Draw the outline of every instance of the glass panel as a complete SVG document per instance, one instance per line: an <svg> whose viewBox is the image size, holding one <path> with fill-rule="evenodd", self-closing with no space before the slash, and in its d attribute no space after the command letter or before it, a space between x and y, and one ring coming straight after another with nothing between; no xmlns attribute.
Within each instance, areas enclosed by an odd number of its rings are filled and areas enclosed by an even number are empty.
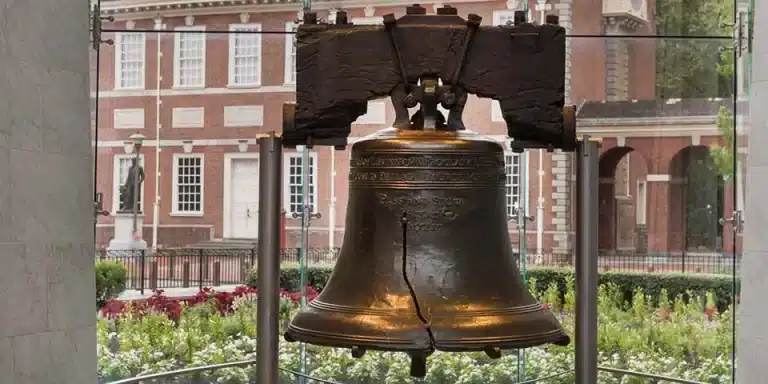
<svg viewBox="0 0 768 384"><path fill-rule="evenodd" d="M293 11L277 22L244 21L237 15L162 19L158 31L154 20L105 22L103 39L113 42L101 44L98 77L98 148L95 192L103 193L103 206L111 215L98 217L97 247L105 249L115 237L115 221L120 219L121 193L132 158L136 156L132 136L138 134L145 137L139 152L145 179L140 186L138 226L143 228L137 236L146 241L148 248L207 247L211 241L224 239L223 247L255 246L258 229L258 134L280 130L282 103L293 100L292 71L283 71L283 63L292 48L293 34L286 34L286 22L296 16ZM291 178L295 183L284 185L285 190L294 189L284 207L289 214L301 212L302 178L300 172ZM300 218L286 217L286 247L299 248ZM311 253L329 257L324 241L321 249ZM234 257L226 266L233 270L239 269ZM310 190L309 201L313 202L317 193L314 185ZM309 180L316 184L316 175L310 171ZM298 160L286 149L286 159ZM183 266L178 264L176 276L181 276Z"/></svg>
<svg viewBox="0 0 768 384"><path fill-rule="evenodd" d="M569 29L571 34L579 37L596 36L654 36L670 38L675 37L693 38L698 37L730 37L730 31L721 27L721 23L732 23L734 1L727 0L662 0L658 1L644 0L604 0L600 2L576 2L570 3L535 0L535 9L550 13L552 8L558 9L564 26Z"/></svg>
<svg viewBox="0 0 768 384"><path fill-rule="evenodd" d="M664 274L733 273L733 266L740 258L740 238L718 220L742 205L746 152L728 163L729 135L736 138L738 148L747 147L746 90L749 55L742 55L730 69L726 48L731 46L730 32L717 21L731 16L726 5L704 6L704 1L665 1L651 13L646 1L610 1L597 5L531 1L479 11L488 23L505 24L514 9L528 10L529 20L540 21L544 14L558 14L562 23L574 36L568 42L567 100L580 107L578 130L603 139L600 174L600 267L606 280L638 279L620 292L607 285L601 289L601 365L709 381L713 376L724 382L729 374L732 346L731 290L723 288L684 305L675 295L693 287L686 276ZM156 32L153 19L105 24L112 45L102 43L94 86L94 122L98 124L96 187L110 216L99 216L97 230L98 248L105 249L116 236L121 184L125 184L126 167L135 154L132 134L144 134L139 160L146 176L138 198L145 241L151 256L141 257L131 251L111 254L129 267L129 289L169 288L194 294L202 287L245 283L253 263L258 220L258 134L281 130L282 104L295 99L295 54L292 12L207 15L162 19ZM543 304L555 311L571 336L574 326L573 270L575 171L573 154L535 150L517 155L509 150L497 103L471 97L464 112L468 129L494 138L504 147L507 175L505 212L512 217L507 232L531 290ZM351 145L355 140L390 126L395 117L388 99L370 100L367 113L355 122L350 143L343 151L322 147L302 150L285 149L283 175L285 221L282 268L300 270L284 284L286 301L283 326L298 305L314 298L335 263L345 230ZM501 360L491 361L479 354L437 353L430 358L430 379L457 382L478 374L489 382L543 378L573 369L573 345L508 351ZM302 359L301 344L282 343L282 364L287 368L339 382L360 381L383 382L408 375L405 354L369 353L361 360L348 359L349 351L306 346ZM381 23L362 8L350 10L350 18L361 24ZM573 383L573 375L566 373L546 383ZM684 38L631 38L642 34L680 35ZM600 383L620 382L617 375L602 373ZM327 361L340 362L345 369L330 371ZM695 333L696 337L679 332L679 327ZM741 100L734 111L733 94ZM461 16L473 10L459 7Z"/></svg>
<svg viewBox="0 0 768 384"><path fill-rule="evenodd" d="M710 273L732 275L734 234L719 221L733 209L733 170L728 143L733 127L733 71L726 69L731 39L693 39L573 38L571 101L579 106L578 131L602 139L599 167L599 265L602 272L599 305L599 363L607 367L665 375L708 382L715 376L723 382L730 376L733 316L731 287L727 283L714 290L696 286L695 278L712 279ZM602 371L598 382L619 382L621 375ZM681 326L697 329L696 340L679 336ZM599 55L606 60L600 67L587 68L590 58ZM606 283L638 278L633 284L615 287ZM683 298L688 288L695 292L687 303ZM577 72L599 74L595 77L577 76ZM682 350L693 352L697 358L691 359Z"/></svg>

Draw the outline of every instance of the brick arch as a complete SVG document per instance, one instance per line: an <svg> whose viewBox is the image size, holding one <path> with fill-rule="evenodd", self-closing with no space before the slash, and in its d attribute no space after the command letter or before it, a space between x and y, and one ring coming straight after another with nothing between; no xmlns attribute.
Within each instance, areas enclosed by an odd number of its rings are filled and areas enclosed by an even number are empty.
<svg viewBox="0 0 768 384"><path fill-rule="evenodd" d="M628 137L625 141L626 146L633 148L634 152L641 154L646 163L646 168L649 174L656 174L665 175L669 173L669 165L672 158L681 150L692 145L691 138L684 136L677 137L663 136L649 136L647 137Z"/></svg>
<svg viewBox="0 0 768 384"><path fill-rule="evenodd" d="M635 250L638 245L645 249L645 244L639 245L636 212L637 197L633 191L634 182L637 178L637 169L633 169L633 165L639 164L640 173L647 172L647 160L642 153L637 152L630 163L630 176L627 181L630 186L629 195L617 197L616 178L616 170L621 161L631 153L636 153L635 148L627 146L619 146L613 145L604 147L599 160L599 177L598 200L599 204L598 221L599 228L598 243L602 253L608 254L613 253L619 248L625 251L629 249Z"/></svg>
<svg viewBox="0 0 768 384"><path fill-rule="evenodd" d="M668 247L671 252L677 252L691 250L717 251L721 249L724 234L718 218L723 217L725 206L725 191L722 179L712 168L712 161L709 155L709 147L701 145L691 145L681 149L675 153L669 161L668 167L670 176L669 186L668 217Z"/></svg>

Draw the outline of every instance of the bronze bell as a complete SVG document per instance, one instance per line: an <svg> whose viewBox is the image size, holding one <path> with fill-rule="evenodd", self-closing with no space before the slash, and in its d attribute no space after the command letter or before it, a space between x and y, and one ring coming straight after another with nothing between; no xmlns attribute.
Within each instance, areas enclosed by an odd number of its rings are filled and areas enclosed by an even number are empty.
<svg viewBox="0 0 768 384"><path fill-rule="evenodd" d="M357 357L367 350L404 351L412 355L412 375L424 376L426 357L433 351L485 351L490 357L500 357L500 350L528 347L550 343L566 346L570 340L551 311L542 307L527 289L514 259L509 237L506 210L504 150L499 143L468 131L432 131L387 129L353 144L349 180L349 196L343 245L333 272L321 294L293 319L285 335L287 340L332 347L351 348Z"/></svg>

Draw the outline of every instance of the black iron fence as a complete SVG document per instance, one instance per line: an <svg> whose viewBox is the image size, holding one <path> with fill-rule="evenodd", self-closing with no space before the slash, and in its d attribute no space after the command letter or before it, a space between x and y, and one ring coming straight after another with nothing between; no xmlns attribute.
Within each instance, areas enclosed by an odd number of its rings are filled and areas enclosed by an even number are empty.
<svg viewBox="0 0 768 384"><path fill-rule="evenodd" d="M154 252L147 250L97 250L96 254L97 260L118 261L126 267L128 276L126 289L149 290L160 288L181 288L232 285L245 283L248 271L257 261L257 250L248 248L240 249L205 249L176 248L172 249L160 249ZM306 262L310 265L333 265L336 261L339 249L319 248L307 249ZM301 252L300 248L284 248L281 253L281 262L285 264L290 263L299 263Z"/></svg>
<svg viewBox="0 0 768 384"><path fill-rule="evenodd" d="M246 282L247 272L257 261L257 249L203 249L176 248L172 249L161 249L154 252L138 250L118 251L97 250L97 259L116 261L125 265L128 273L127 289L134 289L142 291L158 288L182 288L230 285L242 284ZM629 271L653 273L660 272L727 274L733 273L734 259L737 272L740 265L741 257L729 254L701 253L685 253L669 255L644 255L640 254L620 255L598 255L600 271ZM574 257L569 253L550 253L538 255L534 252L528 252L525 257L527 268L544 267L572 268ZM306 254L307 265L334 265L339 253L339 248L309 248ZM301 248L284 248L281 253L282 264L300 263Z"/></svg>
<svg viewBox="0 0 768 384"><path fill-rule="evenodd" d="M698 273L715 274L731 274L735 263L737 273L741 263L741 255L735 255L727 253L683 252L663 254L598 254L598 266L601 271L652 272ZM526 253L526 262L528 267L557 267L570 268L574 266L575 255L571 253L549 253L538 255L534 251Z"/></svg>

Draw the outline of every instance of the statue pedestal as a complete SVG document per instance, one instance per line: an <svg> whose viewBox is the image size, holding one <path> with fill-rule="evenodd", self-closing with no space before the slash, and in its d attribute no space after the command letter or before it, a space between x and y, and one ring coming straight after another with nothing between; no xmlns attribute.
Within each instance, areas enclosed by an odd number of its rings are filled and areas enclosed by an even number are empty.
<svg viewBox="0 0 768 384"><path fill-rule="evenodd" d="M143 250L147 249L147 244L145 240L141 239L141 235L143 226L143 213L138 213L136 218L137 224L137 231L139 235L139 239L134 239L133 232L133 221L134 217L132 213L126 212L117 212L114 217L114 237L111 239L107 249L108 251L127 250Z"/></svg>

